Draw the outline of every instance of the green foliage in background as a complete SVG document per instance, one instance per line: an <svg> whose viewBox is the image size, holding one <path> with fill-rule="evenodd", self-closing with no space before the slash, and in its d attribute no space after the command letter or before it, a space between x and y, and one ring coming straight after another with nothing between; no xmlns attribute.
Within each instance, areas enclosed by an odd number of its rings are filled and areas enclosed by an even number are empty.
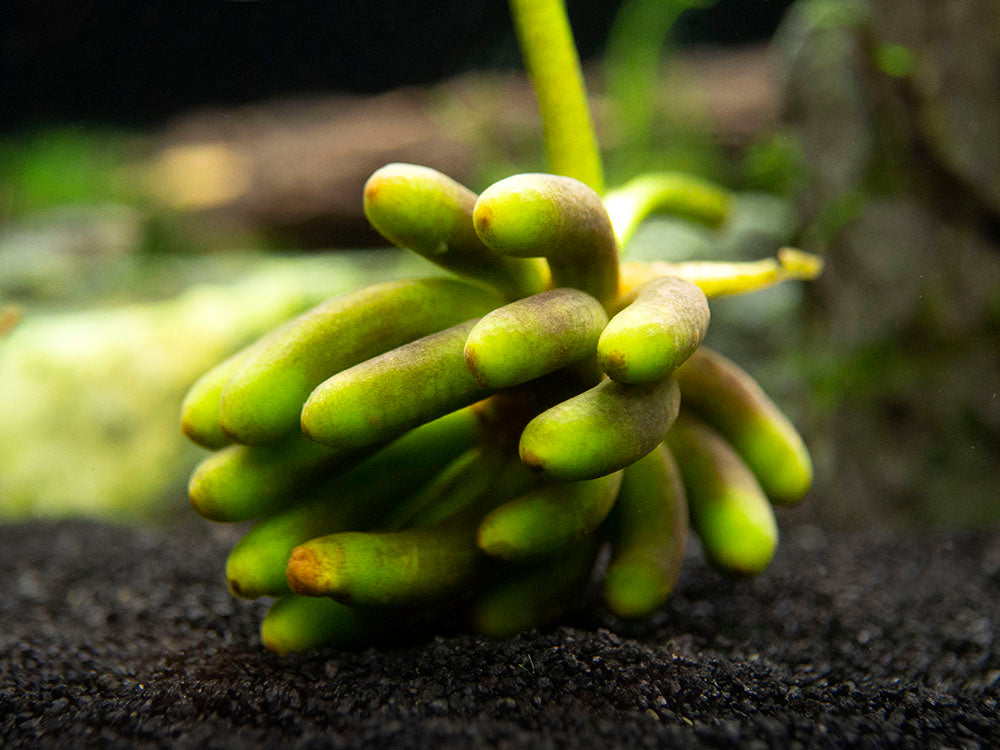
<svg viewBox="0 0 1000 750"><path fill-rule="evenodd" d="M128 203L135 200L136 192L130 189L126 168L135 145L135 135L116 129L102 129L80 126L63 126L0 137L0 218L9 220L58 207L107 203Z"/></svg>

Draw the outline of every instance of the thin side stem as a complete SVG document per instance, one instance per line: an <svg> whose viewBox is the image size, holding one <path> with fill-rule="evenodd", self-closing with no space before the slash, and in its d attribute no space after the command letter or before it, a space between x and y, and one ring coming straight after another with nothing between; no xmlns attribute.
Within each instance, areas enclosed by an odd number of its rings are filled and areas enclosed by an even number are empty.
<svg viewBox="0 0 1000 750"><path fill-rule="evenodd" d="M510 0L510 8L527 70L532 81L541 111L549 168L552 173L571 177L583 182L600 194L604 190L603 167L587 99L579 60L563 0Z"/></svg>
<svg viewBox="0 0 1000 750"><path fill-rule="evenodd" d="M662 57L671 31L679 17L688 9L713 5L716 0L625 0L616 13L609 37L604 62L606 91L610 99L617 125L623 130L624 146L637 169L643 167L642 160L651 150Z"/></svg>
<svg viewBox="0 0 1000 750"><path fill-rule="evenodd" d="M620 247L624 250L642 221L654 213L666 214L683 218L715 228L723 223L727 215L731 199L728 191L705 180L685 174L664 172L642 175L607 193L604 199L605 206L611 219Z"/></svg>
<svg viewBox="0 0 1000 750"><path fill-rule="evenodd" d="M694 283L709 297L743 294L758 291L789 280L809 281L818 277L823 268L823 260L818 256L792 248L785 247L778 250L777 259L769 258L755 261L731 262L693 261L676 263L661 261L623 263L621 269L619 300L625 300L641 285L653 279L669 276L681 278Z"/></svg>

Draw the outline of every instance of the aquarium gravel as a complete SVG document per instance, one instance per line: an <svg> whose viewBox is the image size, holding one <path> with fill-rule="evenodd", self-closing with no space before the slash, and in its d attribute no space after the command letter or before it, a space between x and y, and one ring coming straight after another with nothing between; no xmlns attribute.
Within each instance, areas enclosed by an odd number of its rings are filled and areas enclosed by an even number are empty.
<svg viewBox="0 0 1000 750"><path fill-rule="evenodd" d="M282 658L259 647L258 622L267 604L234 600L219 581L219 571L238 530L191 524L163 531L70 522L0 526L0 747L230 747L271 746L399 748L743 746L747 747L838 746L986 747L1000 745L997 702L1000 697L1000 534L960 534L897 538L883 532L833 533L806 526L783 528L785 542L770 569L751 582L726 579L709 569L693 543L676 594L647 623L624 625L602 610L593 591L557 630L496 640L464 634L435 622L436 637L416 630L391 647L353 652L322 649L308 655Z"/></svg>

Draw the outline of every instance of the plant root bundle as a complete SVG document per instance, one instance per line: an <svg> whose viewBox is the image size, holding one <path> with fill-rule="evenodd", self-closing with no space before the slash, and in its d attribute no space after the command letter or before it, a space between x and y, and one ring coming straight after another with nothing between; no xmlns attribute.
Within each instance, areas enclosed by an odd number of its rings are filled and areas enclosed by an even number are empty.
<svg viewBox="0 0 1000 750"><path fill-rule="evenodd" d="M667 211L717 224L727 205L720 190L696 181L660 176L609 194L606 200L575 178L529 173L504 179L478 195L430 168L392 163L373 174L365 188L365 213L381 235L450 271L455 276L383 283L328 301L270 333L203 376L183 403L182 428L191 439L216 451L195 470L188 488L195 511L214 521L259 520L228 556L226 575L234 596L278 598L260 629L265 646L282 653L329 645L348 647L377 642L431 611L460 613L477 632L501 637L551 623L580 596L603 544L612 548L601 590L608 609L623 618L645 617L661 606L679 577L690 523L716 567L737 576L759 574L774 556L778 532L770 502L793 503L808 490L812 474L808 452L790 423L745 371L702 345L710 319L708 296L759 289L788 278L810 278L820 271L816 258L786 249L776 261L716 264L619 264L619 243L650 210ZM627 224L615 226L605 204Z"/></svg>

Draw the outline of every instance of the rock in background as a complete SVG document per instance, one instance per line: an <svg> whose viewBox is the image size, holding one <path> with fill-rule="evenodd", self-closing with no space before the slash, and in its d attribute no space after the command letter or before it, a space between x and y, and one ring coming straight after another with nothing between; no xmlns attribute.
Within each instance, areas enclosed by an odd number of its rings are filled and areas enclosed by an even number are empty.
<svg viewBox="0 0 1000 750"><path fill-rule="evenodd" d="M798 202L806 224L804 247L825 254L828 269L813 289L804 368L815 393L809 430L820 471L818 484L829 501L818 512L830 520L856 524L874 519L944 525L995 522L1000 515L995 477L1000 476L1000 3L995 0L851 0L801 0L789 14L775 42L784 74L785 122L807 165Z"/></svg>

